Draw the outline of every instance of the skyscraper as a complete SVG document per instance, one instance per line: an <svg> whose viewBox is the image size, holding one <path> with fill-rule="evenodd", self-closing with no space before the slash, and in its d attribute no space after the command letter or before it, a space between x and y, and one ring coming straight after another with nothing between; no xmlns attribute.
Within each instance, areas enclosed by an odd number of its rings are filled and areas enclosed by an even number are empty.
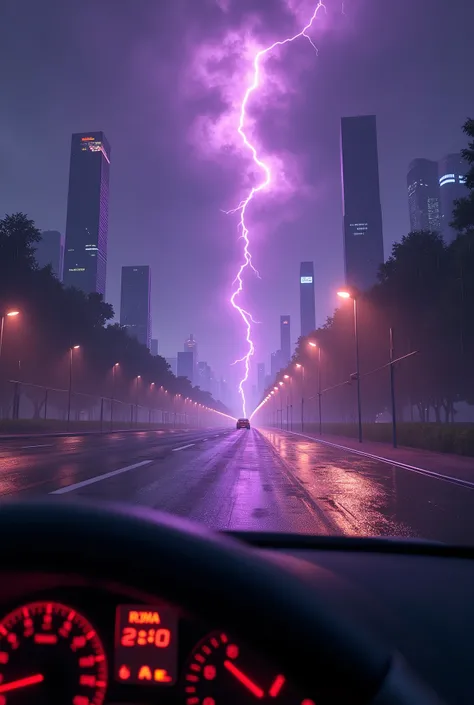
<svg viewBox="0 0 474 705"><path fill-rule="evenodd" d="M41 235L41 239L35 246L35 257L37 262L40 267L44 267L50 265L55 276L61 281L63 274L64 239L60 232L56 231L42 231Z"/></svg>
<svg viewBox="0 0 474 705"><path fill-rule="evenodd" d="M171 371L174 376L177 376L177 359L178 358L175 357L171 358L165 358L166 362L170 367Z"/></svg>
<svg viewBox="0 0 474 705"><path fill-rule="evenodd" d="M290 315L284 315L280 317L280 328L281 350L281 362L283 367L287 365L290 361L291 357L291 344L290 321Z"/></svg>
<svg viewBox="0 0 474 705"><path fill-rule="evenodd" d="M300 307L301 329L301 336L306 336L316 329L315 312L314 268L313 262L302 262L300 265Z"/></svg>
<svg viewBox="0 0 474 705"><path fill-rule="evenodd" d="M177 377L187 377L192 384L194 384L194 360L192 351L179 351L177 354Z"/></svg>
<svg viewBox="0 0 474 705"><path fill-rule="evenodd" d="M197 385L204 391L211 392L211 386L212 372L210 366L204 361L200 361L197 366Z"/></svg>
<svg viewBox="0 0 474 705"><path fill-rule="evenodd" d="M158 340L156 339L151 339L151 343L150 350L152 356L158 356Z"/></svg>
<svg viewBox="0 0 474 705"><path fill-rule="evenodd" d="M193 365L196 367L198 360L198 353L197 342L195 339L193 334L191 333L189 338L184 342L184 352L192 352L193 356Z"/></svg>
<svg viewBox="0 0 474 705"><path fill-rule="evenodd" d="M282 353L281 349L271 353L271 376L272 382L278 373L283 367L282 360Z"/></svg>
<svg viewBox="0 0 474 705"><path fill-rule="evenodd" d="M438 164L434 161L419 158L414 160L410 163L407 178L408 200L411 231L426 230L440 232L441 227L440 210L440 192L438 176Z"/></svg>
<svg viewBox="0 0 474 705"><path fill-rule="evenodd" d="M151 333L150 306L151 284L151 273L149 265L143 266L122 266L120 323L127 328L128 333L150 349Z"/></svg>
<svg viewBox="0 0 474 705"><path fill-rule="evenodd" d="M67 286L73 286L87 293L98 292L105 296L107 255L109 181L110 147L103 132L72 134L67 215L63 282Z"/></svg>
<svg viewBox="0 0 474 705"><path fill-rule="evenodd" d="M453 215L454 201L467 196L468 192L466 185L466 176L468 169L468 165L460 153L455 154L449 154L439 162L439 182L441 206L441 227L444 240L448 244L452 242L456 237L457 233L450 225Z"/></svg>
<svg viewBox="0 0 474 705"><path fill-rule="evenodd" d="M257 387L259 396L262 396L265 390L265 363L257 363Z"/></svg>
<svg viewBox="0 0 474 705"><path fill-rule="evenodd" d="M345 272L347 286L366 291L377 282L378 267L384 262L383 244L382 215L380 198L376 118L373 114L368 116L347 117L341 118L341 146L344 234Z"/></svg>

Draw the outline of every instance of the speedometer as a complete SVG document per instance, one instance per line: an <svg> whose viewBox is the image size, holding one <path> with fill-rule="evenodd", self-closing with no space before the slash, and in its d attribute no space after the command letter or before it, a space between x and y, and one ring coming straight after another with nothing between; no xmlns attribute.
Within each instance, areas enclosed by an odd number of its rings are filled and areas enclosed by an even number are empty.
<svg viewBox="0 0 474 705"><path fill-rule="evenodd" d="M313 700L301 697L283 673L275 672L266 661L233 640L225 633L216 631L204 638L195 648L190 657L184 677L184 688L186 699L186 705L257 705L257 701L274 705L315 705Z"/></svg>
<svg viewBox="0 0 474 705"><path fill-rule="evenodd" d="M106 694L108 673L105 651L97 633L87 619L72 608L57 602L41 602L25 604L7 615L0 623L0 705L24 705L34 703L38 705L102 705Z"/></svg>

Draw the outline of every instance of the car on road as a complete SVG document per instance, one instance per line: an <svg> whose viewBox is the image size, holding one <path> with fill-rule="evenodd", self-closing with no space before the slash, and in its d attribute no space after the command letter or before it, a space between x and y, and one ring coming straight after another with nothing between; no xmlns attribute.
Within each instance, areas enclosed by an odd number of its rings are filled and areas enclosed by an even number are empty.
<svg viewBox="0 0 474 705"><path fill-rule="evenodd" d="M250 430L250 423L249 419L244 418L240 418L237 422L236 427L238 429L245 428L249 430Z"/></svg>

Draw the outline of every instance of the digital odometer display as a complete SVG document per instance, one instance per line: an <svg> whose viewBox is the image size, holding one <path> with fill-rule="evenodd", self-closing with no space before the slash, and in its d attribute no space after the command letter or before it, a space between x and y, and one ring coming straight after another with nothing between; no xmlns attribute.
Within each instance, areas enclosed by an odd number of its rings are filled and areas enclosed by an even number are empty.
<svg viewBox="0 0 474 705"><path fill-rule="evenodd" d="M176 682L177 674L177 615L172 609L160 607L149 607L141 605L121 605L117 607L115 637L115 679L123 683L158 685L171 685Z"/></svg>

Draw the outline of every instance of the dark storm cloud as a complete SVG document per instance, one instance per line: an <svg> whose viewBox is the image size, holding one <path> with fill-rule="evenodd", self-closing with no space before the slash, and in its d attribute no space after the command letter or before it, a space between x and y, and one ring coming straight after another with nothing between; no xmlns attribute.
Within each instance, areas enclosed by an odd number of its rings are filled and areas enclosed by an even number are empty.
<svg viewBox="0 0 474 705"><path fill-rule="evenodd" d="M237 154L218 154L210 161L191 139L198 115L219 117L229 106L219 89L190 91L196 59L203 47L222 44L229 31L255 42L272 41L293 30L312 2L292 0L84 0L77 2L58 0L4 0L0 5L0 96L0 207L3 213L24 209L41 227L64 230L70 137L75 130L104 129L112 146L108 297L118 309L120 265L151 263L153 276L153 326L162 352L171 357L191 330L199 340L201 357L227 375L227 363L241 352L241 330L226 301L239 252L235 219L220 212L236 204L249 177L248 163ZM267 228L261 213L255 213L256 261L263 280L249 280L249 290L258 320L258 362L278 346L278 318L281 313L292 314L292 340L298 338L298 265L303 258L315 260L318 322L330 314L335 302L333 293L342 277L342 247L339 130L340 115L376 113L378 117L380 164L386 250L408 230L405 178L408 161L417 156L435 158L464 146L460 126L474 105L464 77L469 63L470 29L474 20L473 3L468 0L400 0L394 3L383 0L326 0L328 10L314 36L319 55L303 44L285 52L275 74L292 91L275 90L268 105L254 106L263 147L270 153L289 158L293 192L280 210L272 208Z"/></svg>

